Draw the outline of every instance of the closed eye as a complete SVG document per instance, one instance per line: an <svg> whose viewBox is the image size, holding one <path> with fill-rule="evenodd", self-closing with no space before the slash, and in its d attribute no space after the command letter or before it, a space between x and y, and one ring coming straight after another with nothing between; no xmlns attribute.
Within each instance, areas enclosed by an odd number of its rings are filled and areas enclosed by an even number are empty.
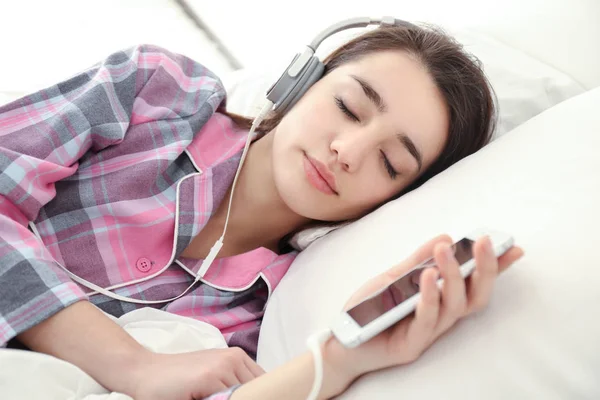
<svg viewBox="0 0 600 400"><path fill-rule="evenodd" d="M344 114L352 120L356 122L360 122L360 119L349 110L341 98L340 98L336 96L334 98L337 106Z"/></svg>
<svg viewBox="0 0 600 400"><path fill-rule="evenodd" d="M391 179L396 179L396 178L399 174L393 167L390 162L385 153L383 150L380 150L382 160L383 160L384 167L385 167Z"/></svg>

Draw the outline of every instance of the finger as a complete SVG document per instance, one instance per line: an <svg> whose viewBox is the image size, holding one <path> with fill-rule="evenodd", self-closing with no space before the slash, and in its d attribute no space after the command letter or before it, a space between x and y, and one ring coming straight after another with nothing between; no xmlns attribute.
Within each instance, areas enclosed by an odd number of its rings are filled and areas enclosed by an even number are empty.
<svg viewBox="0 0 600 400"><path fill-rule="evenodd" d="M235 371L229 371L231 372L223 373L221 377L221 381L227 386L225 387L229 387L243 383L238 379L237 374Z"/></svg>
<svg viewBox="0 0 600 400"><path fill-rule="evenodd" d="M435 258L439 268L441 277L444 279L441 294L441 303L440 316L437 329L437 334L441 334L452 326L456 320L465 314L467 302L465 282L460 272L458 263L450 246L446 244L439 244L435 250Z"/></svg>
<svg viewBox="0 0 600 400"><path fill-rule="evenodd" d="M385 272L387 279L396 279L406 273L408 269L413 267L432 257L435 246L441 243L451 244L452 240L449 235L440 235L430 240L419 248L404 261Z"/></svg>
<svg viewBox="0 0 600 400"><path fill-rule="evenodd" d="M243 363L236 368L235 373L236 377L239 381L239 382L243 384L248 382L252 380L256 377L246 365L247 364Z"/></svg>
<svg viewBox="0 0 600 400"><path fill-rule="evenodd" d="M415 317L410 324L406 336L406 343L418 352L413 356L417 356L431 343L439 317L440 309L440 292L436 283L440 273L435 268L429 268L421 274L420 281L421 297L415 311Z"/></svg>
<svg viewBox="0 0 600 400"><path fill-rule="evenodd" d="M233 369L236 377L240 383L245 383L252 380L257 376L255 372L258 374L262 371L248 355L244 350L239 347L231 347L229 350L232 357Z"/></svg>
<svg viewBox="0 0 600 400"><path fill-rule="evenodd" d="M265 374L265 370L261 367L249 357L245 357L244 362L246 367L255 378Z"/></svg>
<svg viewBox="0 0 600 400"><path fill-rule="evenodd" d="M468 304L467 309L467 313L479 311L485 307L489 302L495 280L497 276L499 267L498 262L493 250L491 240L487 236L476 241L473 247L473 251L476 265L475 270L471 276L467 291L467 298Z"/></svg>
<svg viewBox="0 0 600 400"><path fill-rule="evenodd" d="M524 250L517 246L512 247L501 256L497 258L498 262L498 275L504 271L509 268L512 264L518 260L524 255ZM469 282L466 283L469 284Z"/></svg>
<svg viewBox="0 0 600 400"><path fill-rule="evenodd" d="M432 239L423 245L412 254L409 258L412 264L416 264L420 263L424 261L428 258L432 257L435 248L439 245L444 243L447 244L452 244L452 240L450 236L444 234L436 237Z"/></svg>
<svg viewBox="0 0 600 400"><path fill-rule="evenodd" d="M524 255L524 251L518 246L514 246L500 257L498 258L499 270L499 274L505 270Z"/></svg>
<svg viewBox="0 0 600 400"><path fill-rule="evenodd" d="M407 273L411 269L431 257L433 253L433 249L437 244L444 243L452 244L452 239L447 235L439 235L423 245L404 261L371 279L364 285L348 300L344 306L346 310L352 307L388 285Z"/></svg>

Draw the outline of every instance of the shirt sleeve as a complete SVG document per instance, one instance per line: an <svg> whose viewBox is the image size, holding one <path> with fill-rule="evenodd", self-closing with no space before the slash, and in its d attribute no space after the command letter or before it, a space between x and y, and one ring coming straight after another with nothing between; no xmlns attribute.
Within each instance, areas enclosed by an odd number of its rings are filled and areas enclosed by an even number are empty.
<svg viewBox="0 0 600 400"><path fill-rule="evenodd" d="M28 228L29 221L35 221L40 209L56 197L55 183L75 174L83 156L89 152L98 152L122 142L131 127L151 121L177 121L177 128L193 129L196 133L216 110L225 97L225 91L219 79L202 65L186 57L152 45L140 45L110 55L102 61L60 83L0 107L0 347L5 347L8 340L51 316L74 302L86 299L86 295L57 264L46 247Z"/></svg>

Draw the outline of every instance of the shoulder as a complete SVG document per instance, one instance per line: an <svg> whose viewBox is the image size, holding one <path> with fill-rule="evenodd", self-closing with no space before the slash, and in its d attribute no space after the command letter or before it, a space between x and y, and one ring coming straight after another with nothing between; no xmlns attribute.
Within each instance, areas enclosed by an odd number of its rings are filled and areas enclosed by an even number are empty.
<svg viewBox="0 0 600 400"><path fill-rule="evenodd" d="M233 157L239 154L244 147L248 132L248 130L238 127L229 116L220 112L215 112L196 134L193 141L188 148L188 152L198 165L200 169L205 169L213 166L225 160L229 160L233 162L237 162Z"/></svg>
<svg viewBox="0 0 600 400"><path fill-rule="evenodd" d="M193 59L184 54L178 53L160 46L152 44L139 44L114 54L114 58L126 57L138 72L139 81L147 82L151 79L153 75L157 75L164 79L169 79L187 92L192 92L199 89L213 91L219 94L223 99L225 96L225 89L220 78L201 61Z"/></svg>

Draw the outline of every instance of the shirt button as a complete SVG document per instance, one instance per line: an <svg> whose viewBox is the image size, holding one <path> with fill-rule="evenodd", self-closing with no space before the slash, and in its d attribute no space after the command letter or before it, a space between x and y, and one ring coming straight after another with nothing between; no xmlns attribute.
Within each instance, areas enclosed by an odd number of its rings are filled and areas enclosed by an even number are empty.
<svg viewBox="0 0 600 400"><path fill-rule="evenodd" d="M150 270L151 268L151 264L152 264L150 260L144 257L142 257L137 260L136 265L137 269L142 272L146 272Z"/></svg>

